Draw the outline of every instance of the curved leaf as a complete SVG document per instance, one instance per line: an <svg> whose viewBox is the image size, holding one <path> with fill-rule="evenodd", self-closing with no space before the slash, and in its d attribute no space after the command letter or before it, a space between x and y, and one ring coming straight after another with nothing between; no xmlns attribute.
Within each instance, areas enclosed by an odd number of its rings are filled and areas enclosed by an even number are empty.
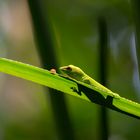
<svg viewBox="0 0 140 140"><path fill-rule="evenodd" d="M120 97L113 97L106 93L104 93L95 88L81 82L66 78L67 77L63 77L58 74L52 74L50 71L43 69L27 64L3 58L0 58L0 71L4 73L19 77L36 83L52 88L71 95L74 96L75 96L84 100L95 103L105 106L114 110L128 115L136 118L140 119L140 104L137 103L124 98L119 96Z"/></svg>

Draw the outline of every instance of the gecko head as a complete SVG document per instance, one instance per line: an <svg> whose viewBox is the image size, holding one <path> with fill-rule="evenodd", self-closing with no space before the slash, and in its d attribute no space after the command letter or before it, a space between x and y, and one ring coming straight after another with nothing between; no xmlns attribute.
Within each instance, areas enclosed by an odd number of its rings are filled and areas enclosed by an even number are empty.
<svg viewBox="0 0 140 140"><path fill-rule="evenodd" d="M73 65L70 65L66 66L60 67L60 70L68 76L72 78L77 80L81 80L81 79L84 75L84 73L80 68Z"/></svg>

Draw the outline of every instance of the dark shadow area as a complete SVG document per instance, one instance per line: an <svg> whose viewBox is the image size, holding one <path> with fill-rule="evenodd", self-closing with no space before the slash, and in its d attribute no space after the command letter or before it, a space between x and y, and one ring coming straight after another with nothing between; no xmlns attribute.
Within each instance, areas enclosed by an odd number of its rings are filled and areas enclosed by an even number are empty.
<svg viewBox="0 0 140 140"><path fill-rule="evenodd" d="M110 108L111 109L127 115L135 118L140 119L140 117L136 116L125 111L120 110L120 109L113 105L113 101L115 98L111 96L107 96L107 98L103 98L105 97L96 91L92 91L94 90L87 87L84 87L86 86L80 84L76 82L78 89L78 90L73 87L71 87L71 90L80 96L83 94L86 95L87 98L93 103L99 104L99 105ZM73 81L75 82L74 80L70 79L68 79Z"/></svg>

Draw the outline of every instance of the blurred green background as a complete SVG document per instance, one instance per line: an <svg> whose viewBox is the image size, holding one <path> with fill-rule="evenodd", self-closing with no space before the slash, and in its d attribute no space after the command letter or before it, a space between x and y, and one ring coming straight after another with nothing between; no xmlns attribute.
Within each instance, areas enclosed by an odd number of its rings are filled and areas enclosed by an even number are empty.
<svg viewBox="0 0 140 140"><path fill-rule="evenodd" d="M52 39L56 54L56 56L60 66L71 64L78 66L84 70L89 75L99 82L99 40L98 17L102 16L106 19L108 38L108 67L107 84L110 89L122 96L139 102L140 98L140 88L138 66L138 61L136 56L135 25L132 5L129 0L77 0L73 1L65 0L42 0L42 7L45 19L47 20L51 29ZM51 106L49 92L46 92L42 86L14 77L8 75L0 74L0 140L58 140L58 134ZM36 48L36 38L35 40L32 24L32 20L27 0L0 0L0 57L4 57L41 67L41 64L38 52ZM99 106L64 94L65 97L67 109L76 140L98 140L100 135L99 120ZM109 140L134 140L139 139L140 121L119 113L109 110Z"/></svg>

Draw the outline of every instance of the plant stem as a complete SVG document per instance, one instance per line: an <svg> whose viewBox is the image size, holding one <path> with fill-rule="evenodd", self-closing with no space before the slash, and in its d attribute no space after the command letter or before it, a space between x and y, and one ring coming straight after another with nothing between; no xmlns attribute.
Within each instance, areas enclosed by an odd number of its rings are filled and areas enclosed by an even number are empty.
<svg viewBox="0 0 140 140"><path fill-rule="evenodd" d="M105 19L103 17L99 17L98 21L99 31L99 69L100 81L102 85L107 86L107 66L108 68L107 63L108 58L107 41L107 27ZM108 115L108 110L103 106L101 106L100 111L100 128L101 132L100 137L101 135L101 140L108 140L109 132Z"/></svg>
<svg viewBox="0 0 140 140"><path fill-rule="evenodd" d="M44 15L41 1L37 0L28 0L29 7L31 14L36 39L38 44L37 46L40 57L42 64L43 68L48 69L54 68L58 69L58 62L55 53L52 37L49 20L48 19L47 11L44 12L46 12ZM74 132L72 128L69 116L67 109L66 104L64 97L64 95L57 91L53 89L49 89L50 93L51 93L50 96L51 104L55 121L57 127L58 135L60 140L74 140ZM47 17L46 19L44 18Z"/></svg>

